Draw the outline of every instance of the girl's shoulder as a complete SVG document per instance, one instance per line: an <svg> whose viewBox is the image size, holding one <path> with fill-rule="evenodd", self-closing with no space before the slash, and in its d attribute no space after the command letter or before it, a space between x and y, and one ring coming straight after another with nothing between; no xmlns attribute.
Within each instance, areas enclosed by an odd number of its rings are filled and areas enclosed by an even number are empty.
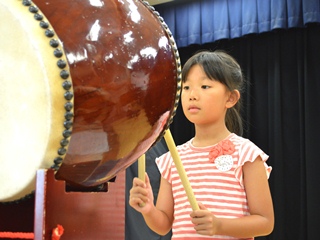
<svg viewBox="0 0 320 240"><path fill-rule="evenodd" d="M235 145L241 148L244 147L249 147L258 148L258 146L253 142L249 139L245 138L241 136L239 136L234 133L232 133L229 138L230 141Z"/></svg>

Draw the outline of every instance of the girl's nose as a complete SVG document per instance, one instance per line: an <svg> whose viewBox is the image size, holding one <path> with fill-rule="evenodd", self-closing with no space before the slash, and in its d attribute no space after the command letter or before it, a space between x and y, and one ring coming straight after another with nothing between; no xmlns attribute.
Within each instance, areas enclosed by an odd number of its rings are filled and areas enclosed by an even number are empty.
<svg viewBox="0 0 320 240"><path fill-rule="evenodd" d="M197 94L194 90L191 90L189 98L189 100L197 100L198 99Z"/></svg>

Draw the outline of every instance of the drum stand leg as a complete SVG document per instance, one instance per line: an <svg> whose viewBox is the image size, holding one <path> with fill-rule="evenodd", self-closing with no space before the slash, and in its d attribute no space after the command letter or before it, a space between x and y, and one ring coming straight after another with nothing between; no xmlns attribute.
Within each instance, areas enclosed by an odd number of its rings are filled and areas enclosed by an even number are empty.
<svg viewBox="0 0 320 240"><path fill-rule="evenodd" d="M4 205L0 205L0 231L32 232L32 221L34 224L33 228L35 240L52 240L52 232L59 225L64 229L63 233L60 240L86 240L91 239L100 240L123 240L125 237L125 171L117 175L115 182L108 182L108 192L65 192L65 182L55 179L53 170L37 170L37 176L35 197L28 201L16 204ZM12 219L11 224L15 226L10 226L8 219Z"/></svg>
<svg viewBox="0 0 320 240"><path fill-rule="evenodd" d="M123 240L125 233L125 171L116 176L116 182L108 182L108 192L65 192L65 182L55 179L53 170L38 170L37 175L37 182L35 198L35 215L34 228L35 240L46 239L51 239L52 230L61 225L64 230L61 240L65 239L70 240L83 240L93 239L114 240Z"/></svg>
<svg viewBox="0 0 320 240"><path fill-rule="evenodd" d="M52 230L61 225L64 230L61 240L65 239L70 240L82 240L94 239L113 240L123 240L125 233L125 172L121 173L116 177L116 182L108 182L108 192L65 192L65 182L55 179L53 170L38 170L37 175L37 182L35 198L35 215L34 228L35 240L46 239L51 239Z"/></svg>

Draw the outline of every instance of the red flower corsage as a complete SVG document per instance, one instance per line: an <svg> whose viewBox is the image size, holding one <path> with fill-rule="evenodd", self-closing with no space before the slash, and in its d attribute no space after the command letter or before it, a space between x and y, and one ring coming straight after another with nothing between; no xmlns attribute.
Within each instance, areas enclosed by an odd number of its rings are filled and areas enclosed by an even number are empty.
<svg viewBox="0 0 320 240"><path fill-rule="evenodd" d="M224 155L231 155L233 154L235 150L235 146L234 145L231 141L227 139L220 142L212 148L210 152L209 153L209 161L213 163L214 163L215 159L219 156Z"/></svg>

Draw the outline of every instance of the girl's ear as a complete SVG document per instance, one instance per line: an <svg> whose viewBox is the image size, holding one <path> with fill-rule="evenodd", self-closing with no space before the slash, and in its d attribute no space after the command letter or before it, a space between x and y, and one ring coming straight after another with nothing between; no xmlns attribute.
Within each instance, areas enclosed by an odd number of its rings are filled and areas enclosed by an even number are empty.
<svg viewBox="0 0 320 240"><path fill-rule="evenodd" d="M231 108L237 103L240 98L240 92L238 90L234 90L230 92L230 95L228 100L226 104L227 109L228 108Z"/></svg>

